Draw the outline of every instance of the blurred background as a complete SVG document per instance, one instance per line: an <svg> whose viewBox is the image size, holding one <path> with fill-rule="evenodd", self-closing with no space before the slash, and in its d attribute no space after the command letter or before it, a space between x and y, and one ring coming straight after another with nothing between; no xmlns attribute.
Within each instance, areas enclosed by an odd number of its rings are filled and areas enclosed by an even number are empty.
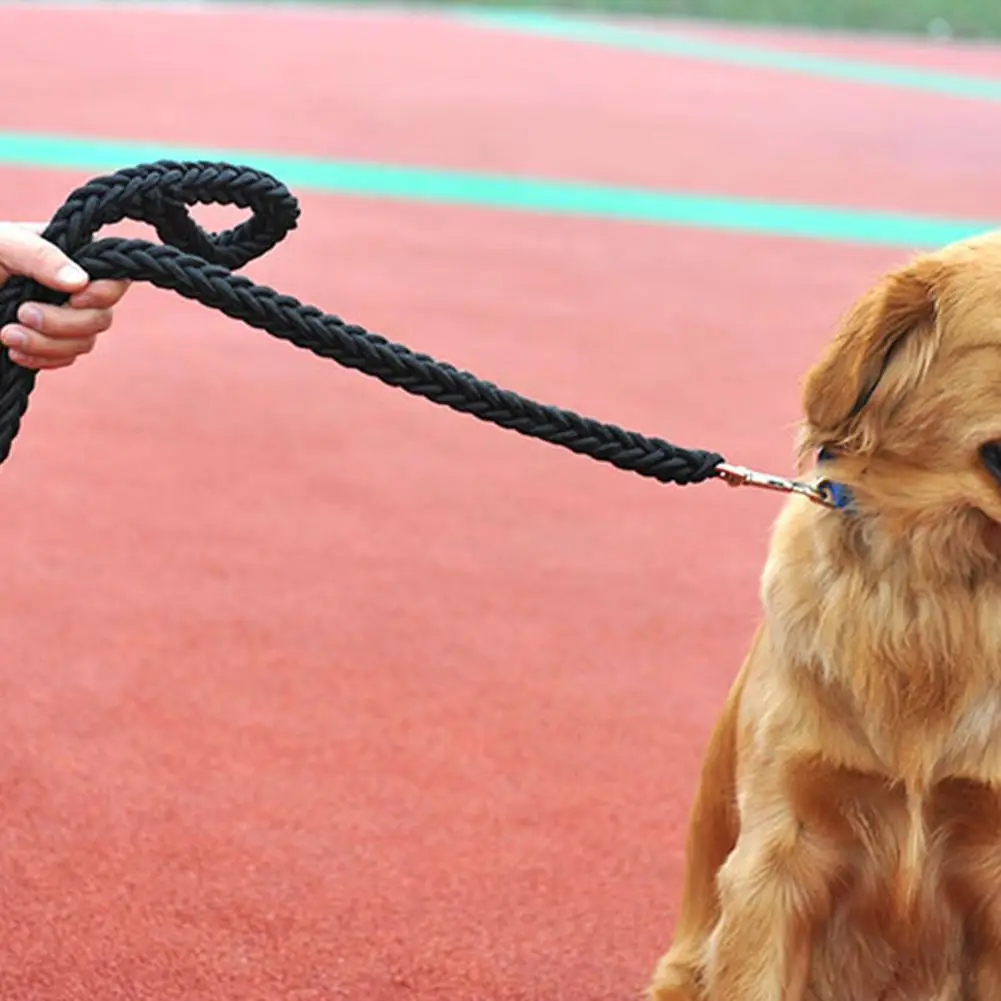
<svg viewBox="0 0 1001 1001"><path fill-rule="evenodd" d="M490 0L490 5L524 9L546 9L587 13L637 14L671 18L719 20L747 24L808 27L827 29L925 34L938 38L992 39L1001 36L1001 7L986 0L679 0L514 0L513 0ZM273 3L295 5L303 0L269 0ZM454 6L471 6L462 0L455 0ZM436 0L447 7L453 0Z"/></svg>

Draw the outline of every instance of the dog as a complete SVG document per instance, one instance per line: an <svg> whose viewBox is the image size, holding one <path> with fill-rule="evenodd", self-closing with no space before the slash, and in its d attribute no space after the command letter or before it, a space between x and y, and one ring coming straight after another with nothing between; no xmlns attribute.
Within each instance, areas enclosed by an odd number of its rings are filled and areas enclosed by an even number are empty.
<svg viewBox="0 0 1001 1001"><path fill-rule="evenodd" d="M799 471L836 492L836 506L793 495L775 520L760 586L763 617L708 742L689 826L683 884L672 944L656 966L647 994L651 1001L1001 1001L1001 232L993 232L912 257L884 275L852 305L804 383L798 454Z"/></svg>

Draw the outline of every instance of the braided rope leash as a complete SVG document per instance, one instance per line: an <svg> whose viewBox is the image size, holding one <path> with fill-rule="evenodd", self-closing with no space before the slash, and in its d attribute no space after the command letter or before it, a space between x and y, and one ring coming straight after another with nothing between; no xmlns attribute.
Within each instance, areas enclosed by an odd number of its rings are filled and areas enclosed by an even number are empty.
<svg viewBox="0 0 1001 1001"><path fill-rule="evenodd" d="M830 502L821 488L728 465L719 453L685 448L525 398L312 307L232 272L272 248L297 226L300 210L296 199L281 182L260 170L225 163L161 161L129 168L94 179L72 192L43 233L95 279L129 279L171 290L296 345L433 402L661 482L683 485L719 478L732 485L748 484L807 496L823 505ZM14 364L6 349L0 350L0 464L8 458L36 382L36 373ZM59 304L70 298L17 276L0 287L0 326L13 321L20 304L29 299ZM209 234L190 217L190 205L223 204L251 210L251 217L230 230ZM163 243L121 238L92 239L100 229L126 219L149 223Z"/></svg>

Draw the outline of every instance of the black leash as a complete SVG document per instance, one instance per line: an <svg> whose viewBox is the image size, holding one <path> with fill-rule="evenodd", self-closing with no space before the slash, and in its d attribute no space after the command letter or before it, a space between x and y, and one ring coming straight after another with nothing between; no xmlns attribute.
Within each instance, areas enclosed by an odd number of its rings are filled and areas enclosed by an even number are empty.
<svg viewBox="0 0 1001 1001"><path fill-rule="evenodd" d="M340 319L233 273L280 242L297 224L300 212L297 201L283 184L259 170L225 163L157 161L96 178L74 191L54 216L43 234L96 279L130 279L172 290L316 354L371 375L392 386L475 417L665 483L684 485L717 477L732 485L747 484L804 495L829 505L824 489L730 465L716 452L685 448L524 398ZM0 464L7 459L34 388L37 373L14 364L5 347L0 352ZM14 321L19 304L29 300L63 304L69 297L17 276L0 287L0 326ZM206 233L191 217L188 206L215 203L252 209L251 218L219 234ZM119 238L92 239L101 228L127 218L151 224L163 243Z"/></svg>

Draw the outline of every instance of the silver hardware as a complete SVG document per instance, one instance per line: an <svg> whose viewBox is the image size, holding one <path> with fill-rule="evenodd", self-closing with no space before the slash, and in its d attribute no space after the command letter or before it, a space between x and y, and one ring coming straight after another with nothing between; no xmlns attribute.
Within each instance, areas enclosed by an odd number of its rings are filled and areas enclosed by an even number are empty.
<svg viewBox="0 0 1001 1001"><path fill-rule="evenodd" d="M823 481L816 485L762 473L740 466L735 466L728 463L721 463L716 468L718 475L729 485L734 487L747 485L778 492L798 494L822 506L832 508L836 507L834 499Z"/></svg>

